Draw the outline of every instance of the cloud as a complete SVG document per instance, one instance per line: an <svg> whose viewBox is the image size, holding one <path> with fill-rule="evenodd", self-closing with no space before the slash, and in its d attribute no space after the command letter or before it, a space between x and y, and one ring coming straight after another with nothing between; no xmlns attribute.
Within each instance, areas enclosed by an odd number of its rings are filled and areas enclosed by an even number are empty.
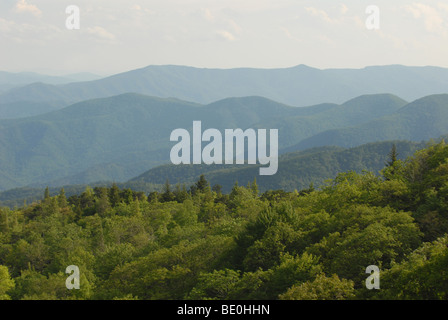
<svg viewBox="0 0 448 320"><path fill-rule="evenodd" d="M207 38L212 41L217 39L229 41L235 41L242 34L243 30L239 24L221 10L212 10L208 8L201 8L188 12L188 20L196 22L195 28L198 28L195 32L196 36L202 37L203 39ZM192 31L188 27L184 30Z"/></svg>
<svg viewBox="0 0 448 320"><path fill-rule="evenodd" d="M204 8L206 9L202 8L201 11L202 17L206 19L206 20L211 22L215 20L215 18L210 9Z"/></svg>
<svg viewBox="0 0 448 320"><path fill-rule="evenodd" d="M438 3L438 7L446 11L447 13L448 11L448 4L444 3L440 3L442 2Z"/></svg>
<svg viewBox="0 0 448 320"><path fill-rule="evenodd" d="M308 7L304 9L311 15L319 18L327 22L331 23L336 22L335 20L331 19L326 11L322 10L312 7Z"/></svg>
<svg viewBox="0 0 448 320"><path fill-rule="evenodd" d="M415 19L422 19L425 25L425 29L429 32L434 33L445 34L447 32L443 17L440 15L440 11L430 6L420 3L415 3L411 5L405 6L405 9L411 14L412 14Z"/></svg>
<svg viewBox="0 0 448 320"><path fill-rule="evenodd" d="M292 34L289 29L284 27L280 27L280 30L285 34L287 38L295 41L302 42L302 39L299 38L293 35Z"/></svg>
<svg viewBox="0 0 448 320"><path fill-rule="evenodd" d="M14 22L12 21L0 18L0 30L2 33L6 33L11 31L12 30L14 26Z"/></svg>
<svg viewBox="0 0 448 320"><path fill-rule="evenodd" d="M144 8L141 6L137 4L136 4L132 6L131 9L142 13L146 13L151 15L155 14L155 12L149 9L145 8Z"/></svg>
<svg viewBox="0 0 448 320"><path fill-rule="evenodd" d="M228 23L232 29L236 34L240 34L242 32L242 28L233 20L228 20Z"/></svg>
<svg viewBox="0 0 448 320"><path fill-rule="evenodd" d="M16 5L15 8L17 12L22 13L30 13L34 15L35 16L41 16L42 12L38 7L32 4L27 3L26 0L19 0Z"/></svg>
<svg viewBox="0 0 448 320"><path fill-rule="evenodd" d="M18 44L36 45L41 46L48 45L49 41L53 42L58 40L65 29L56 26L41 20L37 22L33 21L32 23L23 23L11 20L0 18L0 37L6 40L11 40Z"/></svg>
<svg viewBox="0 0 448 320"><path fill-rule="evenodd" d="M217 31L217 35L221 38L228 41L234 41L236 40L235 36L231 33L227 31L223 30L219 31Z"/></svg>
<svg viewBox="0 0 448 320"><path fill-rule="evenodd" d="M93 27L91 27L87 29L87 31L88 33L105 40L111 40L111 41L115 40L115 35L109 32L105 29L101 27L97 26Z"/></svg>
<svg viewBox="0 0 448 320"><path fill-rule="evenodd" d="M344 4L340 4L340 13L342 14L346 14L348 11L348 7Z"/></svg>

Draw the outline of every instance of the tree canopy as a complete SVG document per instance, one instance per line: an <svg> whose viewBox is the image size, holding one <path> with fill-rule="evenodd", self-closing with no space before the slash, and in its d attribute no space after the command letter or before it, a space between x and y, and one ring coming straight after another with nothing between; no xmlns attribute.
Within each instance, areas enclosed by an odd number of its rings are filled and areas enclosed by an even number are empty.
<svg viewBox="0 0 448 320"><path fill-rule="evenodd" d="M256 180L244 187L235 183L230 193L223 193L218 185L211 187L204 174L189 189L184 185L171 186L168 180L162 191L148 194L116 186L87 188L82 192L67 198L64 190L52 196L46 191L40 201L16 209L0 208L0 299L313 299L448 299L448 290L448 146L442 141L419 151L405 161L392 158L379 176L370 172L344 172L317 189L312 186L291 192L270 190L260 194ZM366 268L372 264L380 268L381 290L369 290L365 288ZM68 290L64 284L68 276L65 271L69 265L78 265L80 272L80 290Z"/></svg>

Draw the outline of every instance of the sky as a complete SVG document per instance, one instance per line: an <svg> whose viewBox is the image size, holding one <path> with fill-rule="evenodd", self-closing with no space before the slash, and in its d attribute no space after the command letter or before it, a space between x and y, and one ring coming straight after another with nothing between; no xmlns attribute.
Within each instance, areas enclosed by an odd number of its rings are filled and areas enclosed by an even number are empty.
<svg viewBox="0 0 448 320"><path fill-rule="evenodd" d="M335 68L362 68L366 66L397 64L416 66L434 65L448 68L448 2L444 0L341 0L131 0L0 0L0 70L12 72L30 71L56 75L84 72L108 75L152 65L185 65L204 68L233 68L242 67L265 68L283 68L303 64L320 69ZM80 29L70 30L66 26L67 15L66 7L74 4L80 9ZM379 29L370 30L365 24L371 15L365 11L370 4L379 8Z"/></svg>

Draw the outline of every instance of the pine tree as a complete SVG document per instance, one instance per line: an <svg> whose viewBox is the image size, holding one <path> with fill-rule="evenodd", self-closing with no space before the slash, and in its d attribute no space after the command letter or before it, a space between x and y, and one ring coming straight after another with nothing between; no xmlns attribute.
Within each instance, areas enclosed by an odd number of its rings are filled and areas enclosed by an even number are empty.
<svg viewBox="0 0 448 320"><path fill-rule="evenodd" d="M216 184L212 187L212 191L214 191L217 195L219 197L223 196L222 195L222 186L220 184Z"/></svg>
<svg viewBox="0 0 448 320"><path fill-rule="evenodd" d="M398 155L396 146L397 145L393 144L391 150L388 155L389 159L386 163L387 168L388 167L392 167L395 164L398 159Z"/></svg>
<svg viewBox="0 0 448 320"><path fill-rule="evenodd" d="M390 180L391 179L396 175L397 171L398 156L397 149L395 144L393 144L391 150L388 155L388 161L385 163L386 167L384 171L386 179L386 180Z"/></svg>
<svg viewBox="0 0 448 320"><path fill-rule="evenodd" d="M63 208L67 206L67 201L64 188L61 188L60 192L58 196L58 203L60 208Z"/></svg>
<svg viewBox="0 0 448 320"><path fill-rule="evenodd" d="M50 198L50 196L49 187L47 186L44 192L44 199L46 199Z"/></svg>
<svg viewBox="0 0 448 320"><path fill-rule="evenodd" d="M125 203L128 204L132 203L134 200L134 196L133 192L129 187L121 192L121 198L124 199Z"/></svg>
<svg viewBox="0 0 448 320"><path fill-rule="evenodd" d="M234 186L233 186L231 191L229 195L230 199L232 199L238 195L239 187L238 181L235 181Z"/></svg>
<svg viewBox="0 0 448 320"><path fill-rule="evenodd" d="M175 200L175 196L173 192L171 190L171 186L168 179L167 179L164 186L163 192L161 196L163 201L166 202L174 201Z"/></svg>
<svg viewBox="0 0 448 320"><path fill-rule="evenodd" d="M188 193L184 183L181 188L180 184L176 184L175 191L174 190L175 200L179 203L183 203L188 197Z"/></svg>
<svg viewBox="0 0 448 320"><path fill-rule="evenodd" d="M298 193L299 197L300 196L306 195L311 193L316 190L315 189L312 181L309 185L309 187L305 189L303 189L299 192Z"/></svg>
<svg viewBox="0 0 448 320"><path fill-rule="evenodd" d="M256 178L255 176L254 180L251 185L251 189L254 195L257 196L258 196L259 192L258 186L257 183Z"/></svg>
<svg viewBox="0 0 448 320"><path fill-rule="evenodd" d="M206 179L204 174L201 174L198 181L196 183L196 187L198 191L202 193L208 190L209 188L209 183Z"/></svg>
<svg viewBox="0 0 448 320"><path fill-rule="evenodd" d="M150 192L147 198L147 201L150 203L155 203L159 202L159 198L160 196L158 192L156 191L152 191L154 192Z"/></svg>
<svg viewBox="0 0 448 320"><path fill-rule="evenodd" d="M95 200L94 193L91 187L87 186L85 190L81 195L79 199L79 206L83 213L87 215L91 215L94 214L95 208L94 209Z"/></svg>
<svg viewBox="0 0 448 320"><path fill-rule="evenodd" d="M109 201L111 206L114 207L120 202L120 191L116 183L113 183L113 184L109 191Z"/></svg>

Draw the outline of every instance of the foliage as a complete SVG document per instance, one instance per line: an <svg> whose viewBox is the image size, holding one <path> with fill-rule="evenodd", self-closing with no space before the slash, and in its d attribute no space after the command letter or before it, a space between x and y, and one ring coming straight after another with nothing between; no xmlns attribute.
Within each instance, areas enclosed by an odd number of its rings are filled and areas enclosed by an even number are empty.
<svg viewBox="0 0 448 320"><path fill-rule="evenodd" d="M257 180L244 187L235 182L230 193L222 193L219 188L212 187L204 174L189 188L178 185L174 187L167 181L163 189L149 194L116 186L87 188L82 192L67 198L65 188L55 195L45 192L41 201L16 209L0 208L0 299L231 299L447 299L448 229L448 145L442 142L428 146L407 159L392 161L379 176L369 172L358 173L351 171L342 173L317 189L312 186L303 190L291 192L272 190L259 194ZM376 264L381 270L381 290L365 289L366 267ZM65 268L74 264L80 268L80 290L67 290Z"/></svg>
<svg viewBox="0 0 448 320"><path fill-rule="evenodd" d="M297 285L292 287L285 293L279 296L281 300L344 300L354 298L355 292L353 285L353 281L341 279L335 274L331 277L327 277L323 274L318 276L312 281L308 281L297 286Z"/></svg>

